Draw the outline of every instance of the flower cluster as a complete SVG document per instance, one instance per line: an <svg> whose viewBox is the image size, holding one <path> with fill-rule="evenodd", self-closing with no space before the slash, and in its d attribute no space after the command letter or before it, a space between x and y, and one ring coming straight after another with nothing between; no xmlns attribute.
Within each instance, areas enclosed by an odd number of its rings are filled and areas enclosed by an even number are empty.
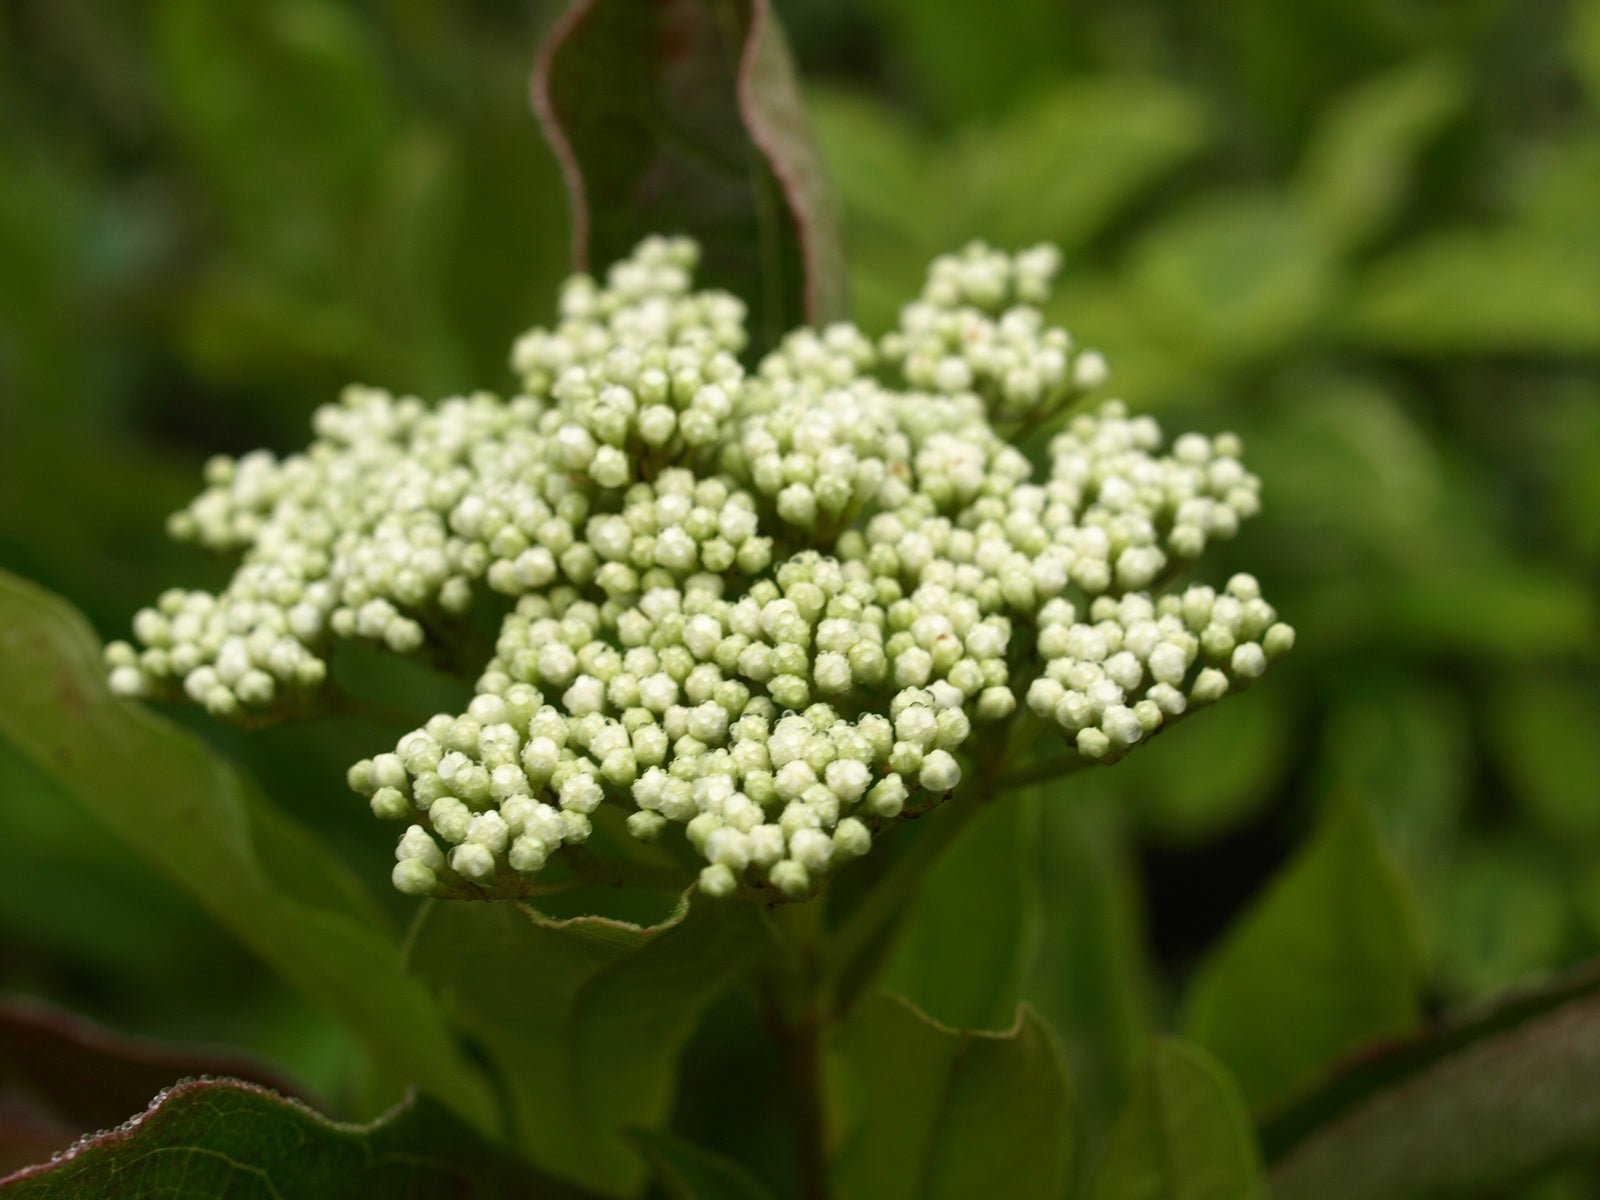
<svg viewBox="0 0 1600 1200"><path fill-rule="evenodd" d="M124 694L189 699L241 722L314 706L338 639L370 638L401 654L459 655L475 612L502 605L492 658L457 665L478 676L467 711L436 716L348 774L378 817L404 822L392 880L405 893L508 898L535 892L540 871L590 838L605 811L641 842L672 835L696 854L704 894L805 897L901 817L939 804L971 769L978 744L990 770L1007 743L992 732L1057 726L1082 759L1110 763L1170 722L1252 682L1294 639L1249 576L1170 593L1167 581L1258 509L1259 482L1240 465L1237 438L1184 435L1165 451L1159 426L1112 401L1069 415L1106 377L1105 361L1042 316L1058 256L1047 246L1008 256L978 245L939 261L895 331L876 341L848 324L796 331L746 372L743 305L727 293L693 290L694 247L684 240L650 239L600 281L580 274L564 286L557 325L522 336L512 353L523 391L509 400L478 393L433 405L357 387L316 414L311 448L280 460L263 452L210 464L205 491L171 522L173 534L243 558L220 594L173 590L134 618L135 641L107 647L111 685Z"/></svg>

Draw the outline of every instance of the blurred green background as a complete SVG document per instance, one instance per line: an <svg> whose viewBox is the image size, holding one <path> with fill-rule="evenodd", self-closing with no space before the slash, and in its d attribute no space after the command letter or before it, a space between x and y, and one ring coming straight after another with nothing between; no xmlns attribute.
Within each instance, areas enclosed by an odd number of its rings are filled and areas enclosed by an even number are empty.
<svg viewBox="0 0 1600 1200"><path fill-rule="evenodd" d="M1249 565L1301 636L1268 685L1179 730L1111 772L1079 778L991 839L1008 856L1035 845L1046 916L1020 973L1067 1043L1084 1095L1114 1103L1147 1029L1168 1020L1189 968L1338 796L1369 804L1413 894L1434 1005L1457 1004L1600 951L1600 1L1537 0L1124 0L1116 6L1056 0L780 0L844 209L856 319L881 331L933 255L979 236L1003 245L1056 241L1068 257L1053 315L1111 358L1115 390L1168 426L1241 432L1267 508L1207 569ZM163 540L162 518L192 495L208 454L302 445L310 412L350 379L430 395L510 383L503 357L514 333L547 316L568 252L565 198L524 99L533 47L560 5L545 2L12 0L0 7L0 564L66 594L109 637L165 585L218 583L226 566ZM328 1094L345 1095L360 1066L346 1036L266 979L184 896L114 844L0 746L0 987L50 996L126 1029L247 1044L287 1061ZM394 737L383 727L330 723L248 735L204 729L372 879L383 878L388 842L341 784L348 760ZM1539 1195L1585 1195L1569 1176Z"/></svg>

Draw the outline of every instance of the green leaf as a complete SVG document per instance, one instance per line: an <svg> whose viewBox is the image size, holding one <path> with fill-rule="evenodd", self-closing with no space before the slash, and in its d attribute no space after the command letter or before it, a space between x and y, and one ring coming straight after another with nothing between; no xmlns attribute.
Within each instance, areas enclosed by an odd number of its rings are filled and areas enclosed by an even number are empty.
<svg viewBox="0 0 1600 1200"><path fill-rule="evenodd" d="M1600 728L1600 690L1585 684L1523 672L1502 679L1491 689L1490 742L1519 803L1554 836L1587 841L1600 837L1600 744L1595 735Z"/></svg>
<svg viewBox="0 0 1600 1200"><path fill-rule="evenodd" d="M1071 67L1071 49L1081 42L1082 31L1069 9L1051 0L994 0L984 5L926 3L921 0L888 0L873 7L884 14L893 48L911 60L911 77L918 93L949 117L962 120L976 114L992 117L1003 113L1020 99L1058 79Z"/></svg>
<svg viewBox="0 0 1600 1200"><path fill-rule="evenodd" d="M961 1200L999 1190L1010 1200L1056 1200L1064 1191L1072 1166L1071 1103L1066 1077L1053 1036L1028 1006L1019 1007L1016 1026L1005 1035L959 1031L940 1026L899 1000L881 994L862 1002L840 1030L834 1046L860 1090L857 1124L835 1167L839 1200Z"/></svg>
<svg viewBox="0 0 1600 1200"><path fill-rule="evenodd" d="M1412 242L1376 263L1360 281L1345 318L1346 330L1359 342L1379 349L1427 355L1472 355L1521 353L1592 354L1600 345L1600 274L1594 253L1577 253L1571 240L1511 230L1486 233L1475 231L1441 233Z"/></svg>
<svg viewBox="0 0 1600 1200"><path fill-rule="evenodd" d="M1333 283L1327 247L1309 222L1277 197L1266 195L1216 196L1196 202L1146 235L1135 251L1131 278L1139 298L1170 343L1203 362L1232 363L1273 355L1301 336L1327 305Z"/></svg>
<svg viewBox="0 0 1600 1200"><path fill-rule="evenodd" d="M1583 900L1565 876L1557 845L1513 828L1480 834L1455 850L1444 867L1431 882L1432 904L1438 929L1438 982L1449 995L1473 1000L1502 989L1562 959L1573 902Z"/></svg>
<svg viewBox="0 0 1600 1200"><path fill-rule="evenodd" d="M1412 186L1418 155L1460 109L1468 91L1460 69L1447 61L1428 59L1410 64L1363 83L1336 99L1310 140L1295 188L1301 207L1330 240L1341 247L1359 246L1382 232L1402 207Z"/></svg>
<svg viewBox="0 0 1600 1200"><path fill-rule="evenodd" d="M68 1147L83 1134L116 1125L148 1103L152 1096L177 1079L202 1075L243 1077L287 1093L299 1090L281 1083L271 1069L230 1052L123 1037L39 1001L0 1000L0 1175L43 1160Z"/></svg>
<svg viewBox="0 0 1600 1200"><path fill-rule="evenodd" d="M1024 995L1060 1037L1079 1103L1087 1144L1097 1144L1130 1091L1152 1026L1152 1009L1136 863L1129 843L1126 806L1110 786L1108 775L1075 778L1042 788L1041 837L1037 853L1042 865L1042 935L1037 967Z"/></svg>
<svg viewBox="0 0 1600 1200"><path fill-rule="evenodd" d="M758 347L773 344L788 328L839 318L845 305L843 262L823 168L782 31L768 0L676 0L647 4L624 0L577 0L543 46L532 88L536 111L566 175L574 218L574 245L579 264L602 267L627 254L640 239L652 233L690 234L702 244L704 282L739 293L751 306L750 328Z"/></svg>
<svg viewBox="0 0 1600 1200"><path fill-rule="evenodd" d="M947 161L944 175L972 198L963 225L1000 244L1019 245L1046 239L1070 250L1083 244L1106 227L1144 193L1204 148L1213 133L1209 114L1193 93L1152 78L1110 76L1079 80L1052 90L996 125L970 130L962 145L961 161Z"/></svg>
<svg viewBox="0 0 1600 1200"><path fill-rule="evenodd" d="M1186 1022L1188 1036L1217 1055L1234 1073L1253 1109L1272 1103L1321 1068L1366 1042L1406 1033L1418 1020L1418 955L1410 911L1363 804L1351 800L1335 806L1312 841L1272 884L1204 965L1192 990Z"/></svg>
<svg viewBox="0 0 1600 1200"><path fill-rule="evenodd" d="M729 1159L666 1132L635 1132L631 1139L648 1161L657 1182L672 1200L771 1200L771 1193L741 1166Z"/></svg>
<svg viewBox="0 0 1600 1200"><path fill-rule="evenodd" d="M412 968L439 984L460 1024L487 1049L510 1096L514 1135L526 1154L544 1169L609 1194L629 1194L643 1178L644 1166L628 1149L626 1130L660 1128L669 1114L678 1055L702 1011L768 942L759 913L754 906L685 900L665 923L648 928L594 916L555 921L521 905L441 902L428 905L411 935Z"/></svg>
<svg viewBox="0 0 1600 1200"><path fill-rule="evenodd" d="M1289 764L1294 715L1280 688L1274 695L1265 691L1245 693L1194 721L1181 724L1164 733L1111 777L1112 785L1156 836L1174 844L1194 844L1217 836L1245 822L1271 799ZM1195 761L1207 761L1207 770L1194 770ZM1215 754L1215 746L1228 746L1226 755Z"/></svg>
<svg viewBox="0 0 1600 1200"><path fill-rule="evenodd" d="M121 1200L201 1200L291 1197L297 1200L419 1200L446 1195L485 1200L575 1196L570 1190L537 1179L434 1105L412 1098L370 1125L333 1122L302 1103L238 1080L198 1080L181 1083L158 1095L149 1108L120 1127L84 1140L56 1161L29 1168L0 1183L9 1200L73 1200L87 1196L114 1196Z"/></svg>
<svg viewBox="0 0 1600 1200"><path fill-rule="evenodd" d="M1452 1020L1418 1038L1356 1062L1268 1122L1261 1132L1271 1167L1272 1195L1283 1200L1408 1200L1420 1196L1477 1196L1511 1183L1545 1165L1600 1149L1600 1092L1593 1084L1600 1067L1600 972L1592 965L1559 981Z"/></svg>
<svg viewBox="0 0 1600 1200"><path fill-rule="evenodd" d="M425 987L401 972L398 938L372 900L345 868L303 829L259 797L237 773L204 746L139 706L109 695L96 638L66 603L10 575L0 573L0 736L139 852L161 866L222 925L312 1000L343 1019L393 1069L480 1126L492 1123L492 1102L477 1073L461 1055Z"/></svg>
<svg viewBox="0 0 1600 1200"><path fill-rule="evenodd" d="M1247 1200L1264 1195L1265 1188L1254 1133L1235 1085L1223 1068L1201 1049L1172 1039L1155 1040L1133 1096L1114 1129L1091 1193L1092 1200Z"/></svg>
<svg viewBox="0 0 1600 1200"><path fill-rule="evenodd" d="M1402 673L1363 669L1346 687L1328 688L1323 694L1333 701L1322 728L1316 776L1327 795L1356 794L1367 798L1385 845L1408 867L1433 867L1455 840L1469 790L1473 748L1467 714L1459 695L1443 687L1418 682Z"/></svg>
<svg viewBox="0 0 1600 1200"><path fill-rule="evenodd" d="M1014 1021L1016 1007L1037 952L1039 924L1038 798L1030 794L1004 797L990 805L936 863L916 893L911 916L901 933L882 984L942 1023L964 1029L1004 1029Z"/></svg>
<svg viewBox="0 0 1600 1200"><path fill-rule="evenodd" d="M1600 645L1600 595L1585 581L1543 563L1529 562L1509 555L1474 555L1466 560L1438 564L1429 572L1411 571L1395 580L1384 599L1383 617L1387 635L1412 653L1434 651L1469 653L1483 659L1498 656L1514 664L1572 655L1592 657Z"/></svg>
<svg viewBox="0 0 1600 1200"><path fill-rule="evenodd" d="M1592 103L1600 107L1600 0L1580 0L1571 6L1570 15L1571 25L1567 42L1573 64L1588 90Z"/></svg>

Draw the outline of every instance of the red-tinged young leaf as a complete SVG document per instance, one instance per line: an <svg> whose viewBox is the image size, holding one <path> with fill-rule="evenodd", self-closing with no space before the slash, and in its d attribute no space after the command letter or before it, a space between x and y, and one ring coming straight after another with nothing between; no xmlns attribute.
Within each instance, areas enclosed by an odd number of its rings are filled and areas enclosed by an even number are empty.
<svg viewBox="0 0 1600 1200"><path fill-rule="evenodd" d="M84 1134L113 1126L146 1105L152 1097L178 1079L199 1076L232 1076L245 1078L293 1095L299 1089L280 1080L272 1070L235 1053L119 1036L63 1011L33 1000L0 999L0 1171L8 1172L41 1161L66 1148Z"/></svg>
<svg viewBox="0 0 1600 1200"><path fill-rule="evenodd" d="M454 1015L499 1066L510 1099L513 1135L524 1153L540 1168L608 1195L632 1195L644 1179L645 1167L626 1140L628 1131L664 1127L670 1112L679 1054L701 1012L769 942L759 912L753 905L684 900L668 920L648 928L598 916L554 920L522 905L432 902L421 915L411 937L411 965L440 986Z"/></svg>
<svg viewBox="0 0 1600 1200"><path fill-rule="evenodd" d="M1366 1053L1271 1117L1262 1127L1262 1144L1271 1164L1272 1195L1287 1200L1316 1200L1359 1196L1372 1200L1473 1195L1510 1184L1541 1167L1600 1149L1600 1015L1600 965L1592 964L1544 987L1513 995L1496 1004L1443 1023L1419 1037Z"/></svg>
<svg viewBox="0 0 1600 1200"><path fill-rule="evenodd" d="M533 105L564 172L572 205L575 259L580 268L604 269L649 234L690 234L703 246L703 281L739 294L751 307L750 329L758 351L793 326L837 319L844 309L843 260L828 186L784 37L769 0L577 0L546 39L531 84Z"/></svg>
<svg viewBox="0 0 1600 1200"><path fill-rule="evenodd" d="M200 1080L181 1083L158 1095L148 1108L118 1127L85 1139L54 1161L30 1167L0 1181L0 1192L9 1200L79 1200L88 1196L133 1200L271 1200L282 1196L301 1200L544 1200L574 1200L582 1194L532 1175L502 1152L479 1138L436 1105L411 1097L370 1125L342 1124L265 1088L235 1080Z"/></svg>

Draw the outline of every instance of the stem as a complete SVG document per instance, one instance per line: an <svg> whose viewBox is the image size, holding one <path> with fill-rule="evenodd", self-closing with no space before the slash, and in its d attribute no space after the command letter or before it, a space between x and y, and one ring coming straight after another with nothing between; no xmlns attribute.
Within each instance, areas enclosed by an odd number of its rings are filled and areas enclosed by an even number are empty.
<svg viewBox="0 0 1600 1200"><path fill-rule="evenodd" d="M778 906L771 912L779 950L770 973L762 982L765 1024L778 1045L785 1068L797 1178L802 1200L830 1200L829 1160L821 1043L826 1018L820 1000L820 944L824 912L822 900Z"/></svg>
<svg viewBox="0 0 1600 1200"><path fill-rule="evenodd" d="M820 1020L812 1019L793 1027L781 1028L776 1032L784 1057L791 1089L792 1135L801 1197L805 1200L829 1200L830 1193L823 1090Z"/></svg>

